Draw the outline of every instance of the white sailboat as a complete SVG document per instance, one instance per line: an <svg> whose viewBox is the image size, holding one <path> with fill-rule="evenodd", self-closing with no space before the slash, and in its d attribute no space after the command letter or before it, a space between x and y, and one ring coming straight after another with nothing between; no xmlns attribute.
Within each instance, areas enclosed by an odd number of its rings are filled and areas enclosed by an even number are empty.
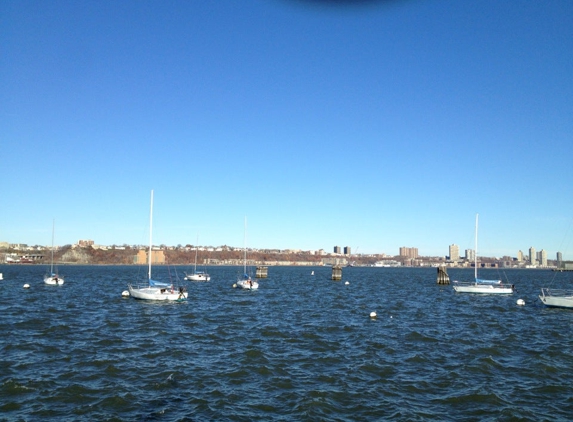
<svg viewBox="0 0 573 422"><path fill-rule="evenodd" d="M543 304L549 307L573 308L573 290L567 289L560 289L542 288L539 297Z"/></svg>
<svg viewBox="0 0 573 422"><path fill-rule="evenodd" d="M57 266L54 271L54 239L55 225L55 221L53 221L52 238L51 254L51 258L50 271L44 277L44 283L48 285L64 285L64 278L58 274Z"/></svg>
<svg viewBox="0 0 573 422"><path fill-rule="evenodd" d="M475 243L474 266L474 282L460 282L454 279L453 286L454 291L461 293L495 294L512 294L514 291L514 285L505 284L500 280L487 280L478 278L477 267L478 269L477 260L478 253L477 249L478 223L478 214L476 214L475 233Z"/></svg>
<svg viewBox="0 0 573 422"><path fill-rule="evenodd" d="M243 289L247 289L252 290L258 289L259 285L257 281L253 280L247 272L246 264L247 260L246 255L247 252L246 241L247 220L245 216L244 240L244 255L243 259L244 263L243 270L243 276L238 279L236 283L237 287L239 287Z"/></svg>
<svg viewBox="0 0 573 422"><path fill-rule="evenodd" d="M172 283L167 283L156 281L151 279L152 235L153 198L153 189L151 193L150 220L150 233L148 255L148 272L147 283L144 285L136 285L128 284L129 294L136 299L147 300L152 300L183 301L187 299L188 293L184 287L180 287L176 288Z"/></svg>
<svg viewBox="0 0 573 422"><path fill-rule="evenodd" d="M197 271L197 264L198 242L198 237L197 235L197 240L195 257L194 270L192 274L187 274L186 272L185 280L196 281L210 281L210 275L203 271Z"/></svg>

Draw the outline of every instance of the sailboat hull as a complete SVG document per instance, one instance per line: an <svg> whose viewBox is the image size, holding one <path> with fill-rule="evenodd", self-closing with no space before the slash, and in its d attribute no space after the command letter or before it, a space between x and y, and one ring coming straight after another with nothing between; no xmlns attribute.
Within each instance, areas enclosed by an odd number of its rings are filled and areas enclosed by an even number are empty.
<svg viewBox="0 0 573 422"><path fill-rule="evenodd" d="M128 285L128 289L131 296L136 299L144 300L167 301L179 301L186 300L188 296L188 292L181 290L175 290L170 288L148 287L135 287L131 285Z"/></svg>
<svg viewBox="0 0 573 422"><path fill-rule="evenodd" d="M453 288L455 292L462 293L490 294L512 294L514 290L513 286L509 286L496 284L486 284L466 283L462 283L455 281L454 282Z"/></svg>
<svg viewBox="0 0 573 422"><path fill-rule="evenodd" d="M205 282L210 281L210 277L208 274L200 273L193 273L195 274L190 274L186 275L185 280L194 281L201 281Z"/></svg>
<svg viewBox="0 0 573 422"><path fill-rule="evenodd" d="M259 285L258 282L250 280L240 280L236 282L237 287L244 289L246 289L253 290L258 289Z"/></svg>
<svg viewBox="0 0 573 422"><path fill-rule="evenodd" d="M543 304L549 307L568 308L573 308L573 291L556 290L543 288L541 289L542 293L539 297Z"/></svg>
<svg viewBox="0 0 573 422"><path fill-rule="evenodd" d="M48 285L63 285L64 283L64 279L63 277L47 276L45 277L44 278L44 283Z"/></svg>

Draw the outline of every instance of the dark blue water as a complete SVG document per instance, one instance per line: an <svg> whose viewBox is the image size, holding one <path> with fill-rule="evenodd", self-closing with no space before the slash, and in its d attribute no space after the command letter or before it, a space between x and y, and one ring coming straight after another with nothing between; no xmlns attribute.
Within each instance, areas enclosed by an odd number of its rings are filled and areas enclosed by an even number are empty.
<svg viewBox="0 0 573 422"><path fill-rule="evenodd" d="M121 298L128 282L143 272L134 267L98 266L59 267L66 280L65 286L44 286L42 279L45 269L38 266L0 266L5 278L0 283L0 420L53 421L119 420L133 421L290 420L310 421L435 420L556 421L573 419L573 311L545 308L537 298L539 287L573 285L573 273L527 270L506 271L504 275L519 288L513 296L478 296L453 293L451 286L436 285L436 269L344 268L342 282L330 281L330 268L269 267L269 278L261 280L258 292L232 289L238 268L208 268L213 280L208 283L187 282L190 300L186 303L154 303ZM449 270L451 278L472 277L471 270ZM167 279L167 267L154 270L154 278ZM518 297L526 301L524 308L516 305ZM369 315L373 310L379 315L374 320Z"/></svg>

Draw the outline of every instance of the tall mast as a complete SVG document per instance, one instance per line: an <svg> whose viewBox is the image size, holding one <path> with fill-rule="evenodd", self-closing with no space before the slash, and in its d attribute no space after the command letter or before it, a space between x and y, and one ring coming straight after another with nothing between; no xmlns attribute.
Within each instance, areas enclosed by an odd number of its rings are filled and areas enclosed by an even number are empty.
<svg viewBox="0 0 573 422"><path fill-rule="evenodd" d="M477 249L478 241L478 218L479 214L476 214L475 233L475 246L474 261L475 259L474 266L474 277L477 281L477 259L478 253Z"/></svg>
<svg viewBox="0 0 573 422"><path fill-rule="evenodd" d="M54 245L54 241L55 223L55 219L53 219L53 224L52 237L51 256L51 260L50 275L54 274L53 273L53 269Z"/></svg>
<svg viewBox="0 0 573 422"><path fill-rule="evenodd" d="M196 248L195 260L194 269L194 273L196 273L197 258L198 250L198 235L197 233Z"/></svg>
<svg viewBox="0 0 573 422"><path fill-rule="evenodd" d="M151 279L151 267L152 239L152 227L153 207L153 190L151 190L150 211L150 230L149 228L150 235L149 239L148 264L148 279Z"/></svg>
<svg viewBox="0 0 573 422"><path fill-rule="evenodd" d="M246 241L247 223L247 218L245 215L244 224L244 274L246 274Z"/></svg>

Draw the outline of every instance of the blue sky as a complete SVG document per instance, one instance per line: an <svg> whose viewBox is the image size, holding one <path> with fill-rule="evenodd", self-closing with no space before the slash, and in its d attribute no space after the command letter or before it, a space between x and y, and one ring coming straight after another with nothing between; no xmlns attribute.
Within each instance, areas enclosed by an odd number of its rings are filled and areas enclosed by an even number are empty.
<svg viewBox="0 0 573 422"><path fill-rule="evenodd" d="M91 239L100 244L146 244L150 189L155 191L154 244L195 244L197 234L201 245L243 245L243 217L248 219L247 245L260 248L332 249L333 245L348 246L360 253L397 254L400 246L417 247L421 255L447 255L450 244L473 248L475 213L480 213L479 252L490 256L514 255L531 247L573 259L573 2L548 0L515 2L423 0L357 3L294 0L210 1L0 1L0 137L2 170L0 242L49 245L53 219L56 223L56 245Z"/></svg>

